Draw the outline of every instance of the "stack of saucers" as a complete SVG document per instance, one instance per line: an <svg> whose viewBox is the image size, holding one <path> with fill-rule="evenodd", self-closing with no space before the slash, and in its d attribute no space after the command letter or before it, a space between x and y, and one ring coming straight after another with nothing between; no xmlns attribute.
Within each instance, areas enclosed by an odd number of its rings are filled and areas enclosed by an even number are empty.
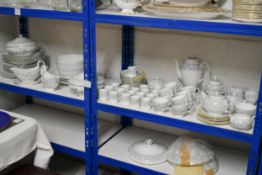
<svg viewBox="0 0 262 175"><path fill-rule="evenodd" d="M249 22L262 22L262 0L233 0L233 12L232 16L233 18L234 19L238 21Z"/></svg>
<svg viewBox="0 0 262 175"><path fill-rule="evenodd" d="M44 59L45 57L45 51L40 47L33 41L27 38L20 36L19 37L11 41L6 44L5 52L2 54L3 68L1 73L3 77L10 78L15 78L15 77L14 73L10 70L12 67L26 68L30 68L35 67L38 61Z"/></svg>

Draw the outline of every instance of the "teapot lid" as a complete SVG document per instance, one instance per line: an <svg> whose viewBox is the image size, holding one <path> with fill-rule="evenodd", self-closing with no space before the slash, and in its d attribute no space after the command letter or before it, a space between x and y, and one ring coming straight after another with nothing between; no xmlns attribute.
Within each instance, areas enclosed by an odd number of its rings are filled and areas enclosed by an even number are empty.
<svg viewBox="0 0 262 175"><path fill-rule="evenodd" d="M200 59L196 56L191 56L187 57L187 58L184 63L189 64L199 64L200 63Z"/></svg>
<svg viewBox="0 0 262 175"><path fill-rule="evenodd" d="M220 81L219 78L216 76L211 76L213 77L209 80L209 84L216 85L221 85L222 83L221 79Z"/></svg>
<svg viewBox="0 0 262 175"><path fill-rule="evenodd" d="M16 38L15 39L8 42L7 42L6 46L7 48L20 47L36 46L36 43L28 38L21 36L23 35L18 35L20 36Z"/></svg>

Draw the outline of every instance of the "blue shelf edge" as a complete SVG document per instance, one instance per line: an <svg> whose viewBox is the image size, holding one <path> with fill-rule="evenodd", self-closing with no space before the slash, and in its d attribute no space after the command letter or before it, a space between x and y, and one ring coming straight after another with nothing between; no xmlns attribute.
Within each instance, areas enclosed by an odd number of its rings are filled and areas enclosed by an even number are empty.
<svg viewBox="0 0 262 175"><path fill-rule="evenodd" d="M53 94L51 94L44 92L34 90L20 87L12 85L4 84L5 83L0 83L0 89L9 91L24 95L30 96L43 99L52 101L56 102L70 105L78 107L84 108L84 101L82 100L74 99L67 97L62 96Z"/></svg>
<svg viewBox="0 0 262 175"><path fill-rule="evenodd" d="M71 148L58 144L54 143L51 143L53 149L58 152L66 154L72 156L83 159L85 159L85 152L84 152Z"/></svg>
<svg viewBox="0 0 262 175"><path fill-rule="evenodd" d="M165 174L148 169L134 165L124 162L120 161L110 158L104 156L100 156L99 154L98 159L100 163L109 165L119 168L127 170L131 172L135 172L140 174L149 175L165 175Z"/></svg>
<svg viewBox="0 0 262 175"><path fill-rule="evenodd" d="M104 104L98 103L97 105L97 109L101 111L121 115L132 118L136 119L164 125L169 126L175 127L192 131L202 133L209 135L221 137L235 140L250 143L252 142L253 135L248 134L226 129L216 127L202 124L185 121L177 119L170 118L156 115L142 112L123 108L119 107L112 106Z"/></svg>
<svg viewBox="0 0 262 175"><path fill-rule="evenodd" d="M26 17L40 18L53 19L67 20L74 21L82 21L83 17L82 13L73 12L59 11L51 10L33 9L20 8L22 9L17 8L20 10L20 14L16 14L15 11L16 11L15 8L5 7L0 7L0 14L5 15L14 15Z"/></svg>
<svg viewBox="0 0 262 175"><path fill-rule="evenodd" d="M161 28L168 29L182 30L213 33L227 34L240 35L253 36L257 36L262 37L262 25L238 23L217 22L216 20L212 21L204 21L206 20L201 21L191 20L173 19L157 18L151 17L127 16L121 15L101 14L96 14L96 23L103 23L121 25L127 25L145 27Z"/></svg>

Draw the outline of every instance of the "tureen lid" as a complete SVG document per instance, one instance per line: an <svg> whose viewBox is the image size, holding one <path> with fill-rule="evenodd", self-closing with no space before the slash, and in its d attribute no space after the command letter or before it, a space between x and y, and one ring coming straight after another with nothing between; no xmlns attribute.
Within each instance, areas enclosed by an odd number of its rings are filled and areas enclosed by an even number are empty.
<svg viewBox="0 0 262 175"><path fill-rule="evenodd" d="M214 151L213 151L211 146L205 141L188 137L179 137L175 142L170 145L168 152L168 161L169 161L174 164L184 166L190 166L203 164L209 161L214 158Z"/></svg>
<svg viewBox="0 0 262 175"><path fill-rule="evenodd" d="M128 152L130 158L137 162L144 164L158 164L163 162L166 161L167 157L166 156L167 148L163 145L160 143L153 141L155 140L149 139L145 139L147 140L140 141L135 143L129 147Z"/></svg>
<svg viewBox="0 0 262 175"><path fill-rule="evenodd" d="M28 38L21 36L23 35L18 35L20 36L16 38L15 39L8 42L7 42L6 46L7 48L18 47L23 47L36 46L37 44L33 41Z"/></svg>

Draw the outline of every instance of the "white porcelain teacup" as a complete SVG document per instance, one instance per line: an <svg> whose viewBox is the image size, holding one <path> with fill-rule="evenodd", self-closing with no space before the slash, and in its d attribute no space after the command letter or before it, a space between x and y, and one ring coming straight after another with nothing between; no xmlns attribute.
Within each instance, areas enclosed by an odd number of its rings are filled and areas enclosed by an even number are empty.
<svg viewBox="0 0 262 175"><path fill-rule="evenodd" d="M99 98L99 101L107 101L108 99L108 90L106 89L99 89L99 96L98 94Z"/></svg>
<svg viewBox="0 0 262 175"><path fill-rule="evenodd" d="M234 96L227 96L227 98L229 101L230 106L229 111L232 113L236 112L235 111L235 106L236 104L244 102L244 99L242 97Z"/></svg>
<svg viewBox="0 0 262 175"><path fill-rule="evenodd" d="M147 97L143 98L141 100L141 108L145 110L149 110L151 107L151 99Z"/></svg>
<svg viewBox="0 0 262 175"><path fill-rule="evenodd" d="M175 96L173 99L172 97L172 101L171 99L173 105L187 105L188 103L188 99L186 95L177 95L179 96Z"/></svg>
<svg viewBox="0 0 262 175"><path fill-rule="evenodd" d="M256 106L252 104L243 102L244 103L239 103L235 105L236 114L237 113L242 113L246 114L250 116L254 116L256 112Z"/></svg>
<svg viewBox="0 0 262 175"><path fill-rule="evenodd" d="M108 99L110 103L117 103L118 101L118 95L117 91L113 90L110 90L108 93Z"/></svg>
<svg viewBox="0 0 262 175"><path fill-rule="evenodd" d="M251 129L253 124L254 117L251 118L249 115L242 113L237 113L230 116L230 123L232 127L240 130L246 130L246 131Z"/></svg>
<svg viewBox="0 0 262 175"><path fill-rule="evenodd" d="M145 89L149 89L149 86L146 84L142 84L139 86L140 90Z"/></svg>
<svg viewBox="0 0 262 175"><path fill-rule="evenodd" d="M180 89L181 89L182 85L180 82L176 82L174 81L172 82L167 83L163 86L166 88L172 88L174 96Z"/></svg>
<svg viewBox="0 0 262 175"><path fill-rule="evenodd" d="M249 89L245 91L245 95L244 96L248 103L255 104L256 104L258 97L258 91Z"/></svg>
<svg viewBox="0 0 262 175"><path fill-rule="evenodd" d="M171 108L171 110L172 114L176 115L183 116L187 113L188 109L187 105L183 104L179 104L181 105L173 105Z"/></svg>
<svg viewBox="0 0 262 175"><path fill-rule="evenodd" d="M173 90L171 87L167 87L162 89L159 91L159 96L162 97L172 97L174 95Z"/></svg>
<svg viewBox="0 0 262 175"><path fill-rule="evenodd" d="M153 105L153 110L156 112L164 112L168 109L170 102L169 98L165 97L158 97L154 99L153 98L152 107Z"/></svg>
<svg viewBox="0 0 262 175"><path fill-rule="evenodd" d="M122 93L124 94L121 94L119 101L120 104L123 105L128 106L130 102L130 95L126 93Z"/></svg>
<svg viewBox="0 0 262 175"><path fill-rule="evenodd" d="M140 100L141 98L140 97L136 95L132 95L130 98L130 106L135 108L139 108L140 106Z"/></svg>
<svg viewBox="0 0 262 175"><path fill-rule="evenodd" d="M130 85L124 84L120 86L125 90L123 91L128 91L130 89Z"/></svg>

